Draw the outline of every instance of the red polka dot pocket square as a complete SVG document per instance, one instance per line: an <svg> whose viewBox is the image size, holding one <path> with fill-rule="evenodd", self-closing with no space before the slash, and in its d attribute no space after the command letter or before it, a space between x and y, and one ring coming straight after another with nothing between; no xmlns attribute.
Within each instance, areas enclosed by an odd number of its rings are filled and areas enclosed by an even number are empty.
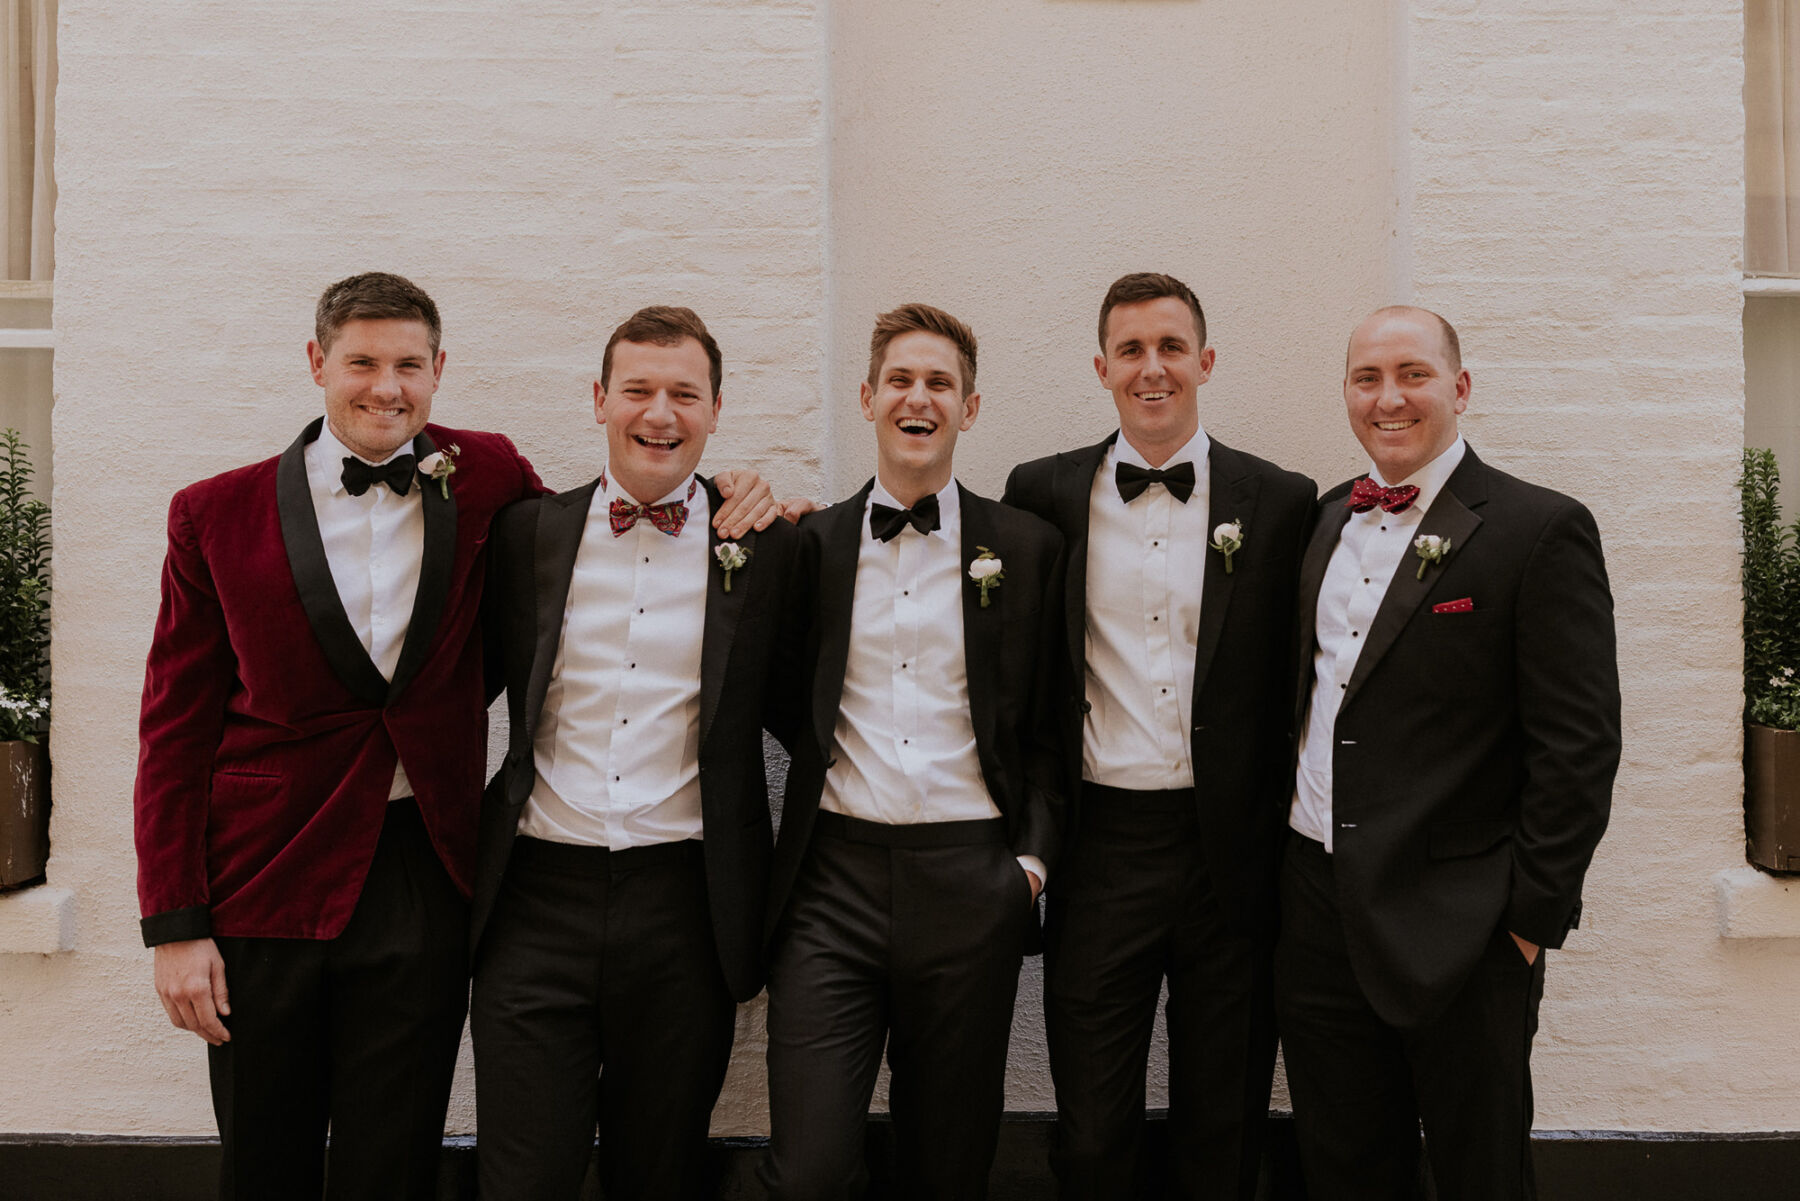
<svg viewBox="0 0 1800 1201"><path fill-rule="evenodd" d="M1461 613L1474 611L1473 598L1466 597L1435 604L1432 608L1432 613Z"/></svg>

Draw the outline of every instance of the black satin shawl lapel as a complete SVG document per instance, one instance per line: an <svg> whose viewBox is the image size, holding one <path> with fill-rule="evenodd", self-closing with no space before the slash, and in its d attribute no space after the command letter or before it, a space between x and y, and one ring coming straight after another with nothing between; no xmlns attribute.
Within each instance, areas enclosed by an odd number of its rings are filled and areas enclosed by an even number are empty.
<svg viewBox="0 0 1800 1201"><path fill-rule="evenodd" d="M1237 453L1214 441L1209 448L1208 522L1214 527L1225 522L1239 522L1245 541L1256 536L1256 505L1260 490L1260 479L1241 470L1241 461ZM1224 555L1210 547L1210 530L1204 560L1201 609L1196 636L1196 652L1193 692L1195 712L1228 613L1236 572L1226 572Z"/></svg>
<svg viewBox="0 0 1800 1201"><path fill-rule="evenodd" d="M814 683L813 705L814 731L821 752L829 758L846 672L856 573L868 498L874 484L872 478L857 494L818 519L820 545L817 668Z"/></svg>
<svg viewBox="0 0 1800 1201"><path fill-rule="evenodd" d="M709 520L701 672L699 744L704 747L716 715L747 590L755 585L757 531L752 529L736 541L747 557L745 566L733 572L731 592L725 590L726 573L717 561L717 548L725 541ZM711 479L703 479L710 505L709 516L719 510L722 500Z"/></svg>
<svg viewBox="0 0 1800 1201"><path fill-rule="evenodd" d="M313 504L304 457L304 447L319 436L324 420L318 417L284 452L277 464L276 489L281 532L290 567L303 609L328 665L353 696L370 707L384 706L389 686L363 646L346 613L331 574Z"/></svg>
<svg viewBox="0 0 1800 1201"><path fill-rule="evenodd" d="M982 758L995 754L1001 642L1006 630L1003 619L1009 593L1004 580L989 589L987 607L980 605L981 588L966 572L984 547L1001 560L1003 575L1006 548L999 545L1000 533L986 504L958 484L961 519L959 574L961 580L965 668L971 716L979 752L987 752Z"/></svg>
<svg viewBox="0 0 1800 1201"><path fill-rule="evenodd" d="M561 637L574 565L598 483L598 479L571 491L544 497L539 503L534 542L535 643L527 686L525 713L534 731L546 696Z"/></svg>
<svg viewBox="0 0 1800 1201"><path fill-rule="evenodd" d="M423 549L413 608L391 684L386 691L389 703L396 699L424 664L437 633L451 587L457 535L457 502L454 488L445 488L441 483L421 476L414 481L420 487L423 510ZM413 441L414 453L421 461L438 450L429 434L422 430Z"/></svg>

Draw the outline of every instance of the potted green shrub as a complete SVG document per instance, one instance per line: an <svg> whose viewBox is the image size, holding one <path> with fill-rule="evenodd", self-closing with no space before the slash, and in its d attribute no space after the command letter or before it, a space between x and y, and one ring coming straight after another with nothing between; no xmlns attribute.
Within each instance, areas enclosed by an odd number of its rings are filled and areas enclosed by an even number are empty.
<svg viewBox="0 0 1800 1201"><path fill-rule="evenodd" d="M0 432L0 891L41 881L48 858L49 774L46 740L49 707L48 680L49 507L31 496L32 469L27 449L16 429Z"/></svg>
<svg viewBox="0 0 1800 1201"><path fill-rule="evenodd" d="M1773 451L1765 449L1745 449L1740 482L1743 549L1745 736L1744 760L1747 855L1752 864L1773 872L1800 871L1800 520L1785 527L1781 520L1778 471Z"/></svg>

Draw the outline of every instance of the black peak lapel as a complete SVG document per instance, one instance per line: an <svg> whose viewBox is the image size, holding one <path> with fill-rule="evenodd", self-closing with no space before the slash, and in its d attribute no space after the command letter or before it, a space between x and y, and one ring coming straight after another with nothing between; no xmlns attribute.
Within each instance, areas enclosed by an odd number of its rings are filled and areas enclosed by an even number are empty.
<svg viewBox="0 0 1800 1201"><path fill-rule="evenodd" d="M529 726L528 735L534 736L558 650L574 564L598 483L597 479L575 490L543 497L538 503L534 547L536 612L535 617L535 642L527 688L524 711Z"/></svg>
<svg viewBox="0 0 1800 1201"><path fill-rule="evenodd" d="M717 560L716 549L726 541L708 521L707 583L705 596L700 698L699 743L704 746L711 728L723 687L731 649L743 609L746 590L755 586L757 530L749 531L736 542L748 558L745 566L731 573L732 591L725 591L726 573ZM716 513L722 501L711 479L702 478L710 503L710 513Z"/></svg>
<svg viewBox="0 0 1800 1201"><path fill-rule="evenodd" d="M1316 623L1318 602L1323 578L1343 529L1351 514L1340 496L1330 495L1320 502L1323 510L1319 515L1301 565L1297 600L1299 631L1297 664L1298 684L1295 694L1297 720L1304 726L1306 709L1310 704L1314 670L1313 658L1316 648Z"/></svg>
<svg viewBox="0 0 1800 1201"><path fill-rule="evenodd" d="M424 521L423 551L414 604L391 684L386 691L390 704L423 666L436 634L450 590L456 548L457 506L454 491L440 482L421 477L413 481L420 487ZM429 434L422 430L414 439L413 450L420 461L438 450Z"/></svg>
<svg viewBox="0 0 1800 1201"><path fill-rule="evenodd" d="M1108 450L1119 435L1115 433L1100 443L1058 455L1053 485L1058 527L1065 535L1065 627L1068 635L1070 663L1081 669L1086 662L1085 619L1087 553L1090 525L1090 507L1094 477ZM1078 692L1085 688L1085 680L1079 678L1075 681Z"/></svg>
<svg viewBox="0 0 1800 1201"><path fill-rule="evenodd" d="M813 700L815 736L822 754L829 758L846 672L856 572L868 498L873 486L873 478L852 497L813 519L818 525L819 550L818 651Z"/></svg>
<svg viewBox="0 0 1800 1201"><path fill-rule="evenodd" d="M280 527L290 567L309 624L330 667L354 697L370 707L383 707L389 686L363 646L336 591L319 530L304 459L304 447L318 437L323 425L323 417L313 420L282 454L277 466L276 485Z"/></svg>
<svg viewBox="0 0 1800 1201"><path fill-rule="evenodd" d="M1483 521L1470 507L1485 502L1485 494L1474 477L1483 469L1471 452L1465 452L1464 461L1439 493L1418 528L1415 538L1435 535L1451 542L1443 562L1427 566L1421 576L1421 561L1410 544L1397 567L1369 629L1367 638L1340 703L1340 710L1349 706L1374 668L1388 652L1437 581L1444 565L1467 550ZM1467 504L1458 493L1459 482L1465 485L1471 500Z"/></svg>
<svg viewBox="0 0 1800 1201"><path fill-rule="evenodd" d="M1238 453L1214 440L1209 446L1209 523L1215 528L1223 522L1240 523L1245 543L1256 536L1256 506L1260 490L1260 479L1246 470ZM1224 554L1210 547L1211 537L1208 530L1203 576L1201 608L1196 636L1196 655L1193 691L1195 710L1228 612L1236 571L1226 573Z"/></svg>
<svg viewBox="0 0 1800 1201"><path fill-rule="evenodd" d="M1004 636L1008 594L1005 580L988 589L988 606L981 605L982 587L968 575L968 568L985 549L1001 560L1003 577L1007 548L988 502L958 485L961 529L959 574L962 584L965 668L971 716L979 755L985 771L991 758L997 754L996 736L1001 641ZM987 781L990 792L998 795L991 780Z"/></svg>

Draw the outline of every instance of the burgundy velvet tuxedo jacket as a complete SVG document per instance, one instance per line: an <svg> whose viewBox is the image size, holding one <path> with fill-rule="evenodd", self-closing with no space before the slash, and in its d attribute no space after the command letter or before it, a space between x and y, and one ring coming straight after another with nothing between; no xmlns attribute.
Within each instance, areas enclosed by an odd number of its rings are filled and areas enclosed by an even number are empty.
<svg viewBox="0 0 1800 1201"><path fill-rule="evenodd" d="M135 812L143 934L147 945L214 935L326 939L341 933L355 906L382 827L397 756L403 761L430 836L450 875L465 894L470 890L487 741L481 641L477 620L489 523L500 506L544 490L534 471L504 436L428 425L413 444L420 457L454 444L459 448L447 498L436 481L423 481L424 552L415 604L392 683L384 679L360 643L334 588L309 490L302 450L323 425L317 418L281 456L215 476L179 491L171 502L161 598L143 689Z"/></svg>

